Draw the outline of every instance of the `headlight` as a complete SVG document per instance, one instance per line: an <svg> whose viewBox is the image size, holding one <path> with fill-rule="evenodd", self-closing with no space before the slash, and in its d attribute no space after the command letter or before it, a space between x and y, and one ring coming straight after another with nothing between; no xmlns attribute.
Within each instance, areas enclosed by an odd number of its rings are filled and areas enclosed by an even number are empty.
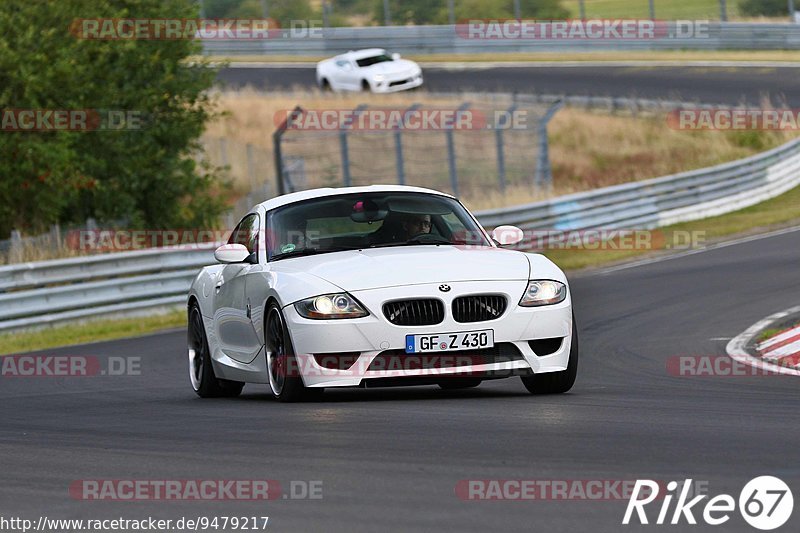
<svg viewBox="0 0 800 533"><path fill-rule="evenodd" d="M355 298L345 293L337 293L318 296L300 301L294 304L295 308L300 315L306 318L313 319L333 319L356 318L368 316L368 313Z"/></svg>
<svg viewBox="0 0 800 533"><path fill-rule="evenodd" d="M385 80L385 76L380 74L376 74L373 78L375 82L381 82Z"/></svg>
<svg viewBox="0 0 800 533"><path fill-rule="evenodd" d="M543 306L556 304L565 300L567 293L566 286L558 281L542 280L530 281L522 298L518 304L525 307Z"/></svg>

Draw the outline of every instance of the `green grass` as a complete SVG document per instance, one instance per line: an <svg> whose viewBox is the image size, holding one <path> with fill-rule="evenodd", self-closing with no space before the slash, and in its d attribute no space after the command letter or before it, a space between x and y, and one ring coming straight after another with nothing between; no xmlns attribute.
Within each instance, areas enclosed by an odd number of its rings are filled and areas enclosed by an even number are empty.
<svg viewBox="0 0 800 533"><path fill-rule="evenodd" d="M186 312L181 309L164 314L159 314L138 318L129 318L114 320L104 320L90 321L78 324L73 324L50 327L39 330L0 335L0 355L18 354L30 351L102 341L133 337L168 329L181 327L186 325Z"/></svg>
<svg viewBox="0 0 800 533"><path fill-rule="evenodd" d="M655 18L671 20L680 19L704 19L719 20L720 16L719 0L655 0ZM585 12L587 18L650 18L649 0L585 0ZM562 0L561 4L571 11L571 17L578 18L579 12L579 0ZM727 5L729 19L738 16L738 0L728 0Z"/></svg>
<svg viewBox="0 0 800 533"><path fill-rule="evenodd" d="M778 227L800 222L800 187L796 187L783 195L750 207L728 214L701 220L664 227L654 231L664 236L663 249L676 249L676 240L689 233L699 232L705 244L734 235L762 232ZM611 264L659 253L651 250L551 250L543 253L565 270L574 270Z"/></svg>

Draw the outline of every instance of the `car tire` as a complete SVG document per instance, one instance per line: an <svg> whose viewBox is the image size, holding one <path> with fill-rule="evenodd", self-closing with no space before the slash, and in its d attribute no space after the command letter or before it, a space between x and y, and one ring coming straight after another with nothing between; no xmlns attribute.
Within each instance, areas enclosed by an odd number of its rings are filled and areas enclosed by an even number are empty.
<svg viewBox="0 0 800 533"><path fill-rule="evenodd" d="M197 395L203 398L224 397L237 397L241 392L246 383L221 379L216 377L213 369L209 347L200 309L197 303L193 303L190 307L188 313L188 327L189 371L191 384Z"/></svg>
<svg viewBox="0 0 800 533"><path fill-rule="evenodd" d="M324 388L306 388L300 375L290 336L281 310L275 302L270 302L265 315L264 337L269 387L273 397L279 401L288 403L293 402L320 400Z"/></svg>
<svg viewBox="0 0 800 533"><path fill-rule="evenodd" d="M362 80L361 88L362 92L370 92L373 90L372 89L368 81L366 80Z"/></svg>
<svg viewBox="0 0 800 533"><path fill-rule="evenodd" d="M446 390L457 390L471 388L479 386L483 380L476 378L452 378L447 381L439 382L438 385L441 389Z"/></svg>
<svg viewBox="0 0 800 533"><path fill-rule="evenodd" d="M546 373L523 377L521 379L526 389L532 394L558 394L568 392L573 386L577 376L578 361L579 355L579 344L576 323L573 314L572 339L567 369L559 372Z"/></svg>

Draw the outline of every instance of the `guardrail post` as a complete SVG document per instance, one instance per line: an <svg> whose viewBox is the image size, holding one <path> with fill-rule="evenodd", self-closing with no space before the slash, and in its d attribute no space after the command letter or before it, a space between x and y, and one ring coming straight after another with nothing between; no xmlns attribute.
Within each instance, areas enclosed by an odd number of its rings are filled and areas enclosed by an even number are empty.
<svg viewBox="0 0 800 533"><path fill-rule="evenodd" d="M726 22L728 20L727 13L727 5L726 0L720 0L720 18L722 22Z"/></svg>
<svg viewBox="0 0 800 533"><path fill-rule="evenodd" d="M340 148L343 178L343 185L347 187L351 186L352 180L350 170L349 149L347 137L347 133L352 123L358 116L358 115L368 107L366 104L360 104L354 111L349 120L345 121L345 123L341 125L339 130Z"/></svg>
<svg viewBox="0 0 800 533"><path fill-rule="evenodd" d="M649 0L649 7L650 19L655 19L655 11L654 0Z"/></svg>
<svg viewBox="0 0 800 533"><path fill-rule="evenodd" d="M789 14L791 22L795 22L795 5L794 0L788 0L788 6Z"/></svg>
<svg viewBox="0 0 800 533"><path fill-rule="evenodd" d="M402 140L402 131L405 125L405 121L407 114L420 108L422 104L415 103L403 112L403 121L399 127L395 128L394 135L396 153L397 181L399 185L405 185L405 175L404 160Z"/></svg>
<svg viewBox="0 0 800 533"><path fill-rule="evenodd" d="M453 195L457 197L459 196L459 189L456 160L453 129L455 125L452 121L448 121L445 125L448 157L449 176ZM455 114L453 120L459 120L461 114L469 108L470 104L469 102L465 102L460 105Z"/></svg>
<svg viewBox="0 0 800 533"><path fill-rule="evenodd" d="M290 121L294 120L303 114L303 110L300 106L296 106L286 117L281 123L273 134L273 143L274 159L276 175L278 196L287 193L284 175L284 166L282 154L282 136L288 128Z"/></svg>
<svg viewBox="0 0 800 533"><path fill-rule="evenodd" d="M508 123L504 123L502 124L494 124L496 140L499 186L501 193L505 194L506 184L506 173L504 153L504 144L503 133ZM513 114L516 110L518 104L514 103L506 110L505 120L513 122Z"/></svg>
<svg viewBox="0 0 800 533"><path fill-rule="evenodd" d="M542 188L542 186L546 187L548 190L552 188L552 174L549 157L549 147L547 127L549 122L553 117L563 106L563 101L559 100L549 108L545 114L540 120L538 126L538 139L539 147L537 164L535 178L535 186L537 190Z"/></svg>
<svg viewBox="0 0 800 533"><path fill-rule="evenodd" d="M579 0L579 16L581 20L586 20L585 4L585 0Z"/></svg>

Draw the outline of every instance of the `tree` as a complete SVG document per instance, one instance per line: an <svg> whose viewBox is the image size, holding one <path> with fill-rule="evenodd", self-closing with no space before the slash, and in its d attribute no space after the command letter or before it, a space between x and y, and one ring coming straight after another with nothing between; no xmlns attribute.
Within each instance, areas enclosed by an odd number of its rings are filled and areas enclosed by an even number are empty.
<svg viewBox="0 0 800 533"><path fill-rule="evenodd" d="M207 120L213 116L213 106L207 91L214 82L215 72L200 64L187 64L186 58L199 52L199 44L190 39L166 40L94 40L81 38L70 31L75 18L195 19L197 6L184 0L61 0L56 3L26 0L4 0L0 5L0 109L72 110L96 110L100 116L107 116L107 110L119 110L144 120L139 130L130 122L125 130L16 132L0 131L0 235L7 235L11 228L38 232L52 222L79 222L90 216L103 220L125 221L133 226L153 228L198 226L215 223L224 206L216 194L220 176L203 168L192 158Z"/></svg>

